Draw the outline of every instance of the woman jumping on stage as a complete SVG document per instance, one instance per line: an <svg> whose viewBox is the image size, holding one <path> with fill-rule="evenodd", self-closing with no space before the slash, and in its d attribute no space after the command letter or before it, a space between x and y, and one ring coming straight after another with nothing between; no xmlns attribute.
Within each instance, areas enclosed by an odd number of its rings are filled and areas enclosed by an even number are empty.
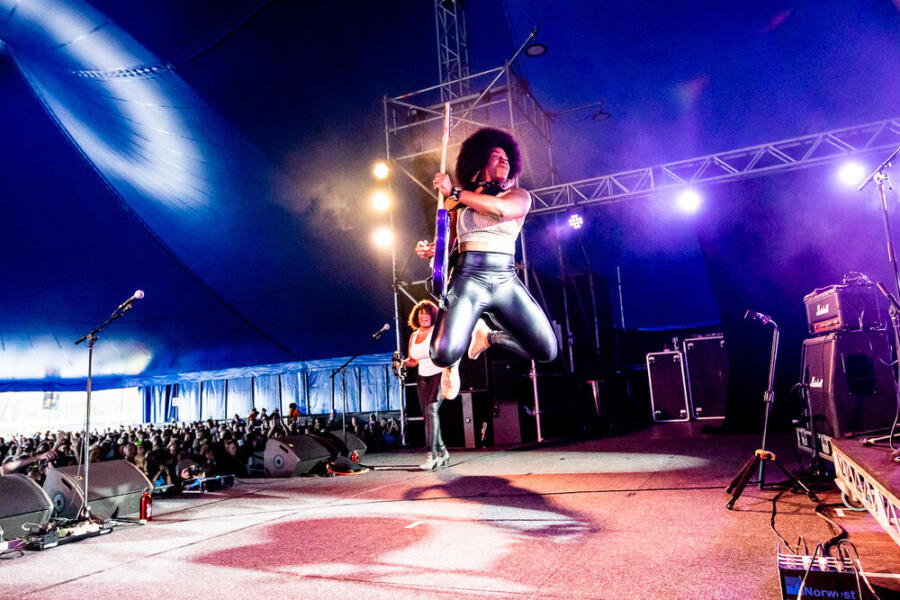
<svg viewBox="0 0 900 600"><path fill-rule="evenodd" d="M457 221L457 236L461 254L450 280L445 303L447 309L438 313L429 353L435 365L454 368L468 347L468 356L473 359L491 345L500 346L537 361L552 361L557 355L557 339L549 320L516 275L514 260L517 239L531 205L531 194L517 186L516 178L521 170L521 157L517 143L511 135L497 129L485 128L476 132L463 142L456 164L456 187L445 172L434 175L433 185L445 198L445 208L462 205ZM434 245L421 240L416 247L416 254L427 259L434 255ZM491 330L479 317L488 311L501 330Z"/></svg>
<svg viewBox="0 0 900 600"><path fill-rule="evenodd" d="M432 339L434 323L439 311L437 306L432 301L422 300L414 306L409 316L408 324L413 330L409 343L408 351L409 357L403 361L404 366L418 367L417 394L425 425L426 447L431 450L426 462L419 466L425 470L432 470L438 467L449 466L449 453L443 442L440 429L439 410L444 397L440 394L442 368L435 365L429 356L429 350Z"/></svg>

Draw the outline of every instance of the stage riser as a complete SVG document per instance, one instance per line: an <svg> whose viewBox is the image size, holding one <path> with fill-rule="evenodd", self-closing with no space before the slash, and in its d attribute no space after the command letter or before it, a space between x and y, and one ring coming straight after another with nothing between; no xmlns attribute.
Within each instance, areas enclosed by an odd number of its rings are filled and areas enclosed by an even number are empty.
<svg viewBox="0 0 900 600"><path fill-rule="evenodd" d="M900 465L892 460L890 451L886 448L863 445L859 440L833 439L832 449L837 479L840 487L851 499L862 504L899 546L900 544Z"/></svg>

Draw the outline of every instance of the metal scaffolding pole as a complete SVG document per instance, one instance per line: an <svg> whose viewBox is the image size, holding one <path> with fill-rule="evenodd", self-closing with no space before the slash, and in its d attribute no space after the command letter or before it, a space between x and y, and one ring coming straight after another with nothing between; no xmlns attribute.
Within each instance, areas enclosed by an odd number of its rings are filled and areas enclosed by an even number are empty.
<svg viewBox="0 0 900 600"><path fill-rule="evenodd" d="M538 443L543 441L541 417L540 400L538 381L537 377L536 362L532 359L530 362L530 369L529 373L532 384L532 388L534 400L534 411L536 423L536 433ZM530 291L529 276L529 272L525 239L524 223L523 228L520 234L520 241L522 253L523 277L526 288Z"/></svg>
<svg viewBox="0 0 900 600"><path fill-rule="evenodd" d="M394 317L395 347L397 352L402 352L401 345L397 269L396 239L395 230L394 207L395 203L392 194L393 189L388 178L388 193L391 198L389 210L390 228L391 233L394 238L391 242L391 271L392 291L394 307ZM401 445L406 447L406 413L405 409L406 397L403 382L400 378L394 377L395 383L399 392L400 414L400 427ZM389 139L386 132L385 143L386 158L389 160L390 152ZM385 97L384 103L385 119L387 119L387 102Z"/></svg>

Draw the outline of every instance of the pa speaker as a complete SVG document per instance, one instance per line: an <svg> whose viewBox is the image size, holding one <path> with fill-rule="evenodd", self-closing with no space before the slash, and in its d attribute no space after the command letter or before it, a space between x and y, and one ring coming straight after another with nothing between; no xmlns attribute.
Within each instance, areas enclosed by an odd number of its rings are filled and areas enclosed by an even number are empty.
<svg viewBox="0 0 900 600"><path fill-rule="evenodd" d="M8 540L23 537L26 531L21 526L26 523L35 523L39 525L43 525L49 522L53 507L51 500L47 493L31 478L21 474L13 474L5 476L0 476L0 532L3 538Z"/></svg>
<svg viewBox="0 0 900 600"><path fill-rule="evenodd" d="M282 438L268 439L264 454L264 471L267 476L274 477L289 477L307 474L320 463L330 460L333 456L331 450L319 440L310 435L295 435Z"/></svg>
<svg viewBox="0 0 900 600"><path fill-rule="evenodd" d="M487 352L483 352L476 360L463 360L459 362L460 388L462 392L480 392L489 390Z"/></svg>
<svg viewBox="0 0 900 600"><path fill-rule="evenodd" d="M809 409L817 432L836 437L844 437L869 430L891 426L896 408L895 386L891 366L891 351L886 332L879 330L838 332L805 340L803 344L802 377L808 387Z"/></svg>
<svg viewBox="0 0 900 600"><path fill-rule="evenodd" d="M124 460L114 460L90 464L89 477L88 503L93 514L105 518L141 518L141 496L152 491L153 485L141 470ZM71 519L77 518L84 499L84 483L83 468L76 466L49 469L43 487L51 499L57 517Z"/></svg>
<svg viewBox="0 0 900 600"><path fill-rule="evenodd" d="M719 335L684 339L683 343L686 375L689 386L689 394L693 419L713 419L725 416L728 384L729 360L724 337Z"/></svg>
<svg viewBox="0 0 900 600"><path fill-rule="evenodd" d="M660 422L689 421L690 417L687 382L684 367L683 354L679 351L649 352L646 357L653 421Z"/></svg>

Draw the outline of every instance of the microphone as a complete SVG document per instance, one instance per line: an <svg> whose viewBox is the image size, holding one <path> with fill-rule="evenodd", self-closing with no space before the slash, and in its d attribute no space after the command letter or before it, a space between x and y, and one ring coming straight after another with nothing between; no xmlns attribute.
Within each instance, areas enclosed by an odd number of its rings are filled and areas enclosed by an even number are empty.
<svg viewBox="0 0 900 600"><path fill-rule="evenodd" d="M770 316L750 310L747 310L744 316L745 319L757 320L761 322L765 325L774 322Z"/></svg>
<svg viewBox="0 0 900 600"><path fill-rule="evenodd" d="M378 330L371 336L375 339L379 339L386 330L387 332L390 328L390 324L386 323Z"/></svg>
<svg viewBox="0 0 900 600"><path fill-rule="evenodd" d="M144 297L144 292L138 288L131 297L118 306L115 312L117 312L129 309L136 300Z"/></svg>
<svg viewBox="0 0 900 600"><path fill-rule="evenodd" d="M870 183L875 180L880 173L882 177L886 177L886 170L891 167L891 163L900 153L900 147L899 147L884 161L868 176L858 186L857 191L861 191Z"/></svg>

